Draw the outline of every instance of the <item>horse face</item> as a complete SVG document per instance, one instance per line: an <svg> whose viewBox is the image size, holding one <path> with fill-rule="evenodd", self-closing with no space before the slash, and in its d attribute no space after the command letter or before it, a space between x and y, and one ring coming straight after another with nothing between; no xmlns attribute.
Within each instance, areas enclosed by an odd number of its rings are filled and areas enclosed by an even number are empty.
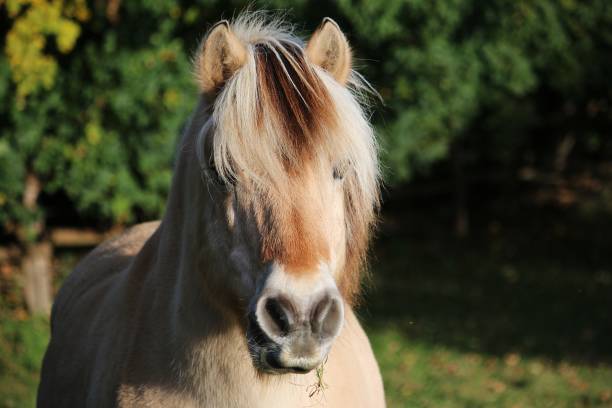
<svg viewBox="0 0 612 408"><path fill-rule="evenodd" d="M322 363L342 326L345 305L358 286L357 270L364 253L377 195L377 166L372 132L358 103L345 86L350 73L351 55L347 41L335 23L327 18L305 47L291 38L267 39L263 36L249 40L248 30L236 35L226 22L215 26L206 38L196 69L203 93L215 101L207 137L201 140L207 184L212 197L207 236L215 257L221 264L221 287L230 288L245 319L246 338L256 367L269 372L307 372Z"/></svg>
<svg viewBox="0 0 612 408"><path fill-rule="evenodd" d="M232 289L237 299L244 299L242 306L247 318L246 327L250 350L257 368L271 372L307 372L321 364L342 326L344 303L337 284L345 266L346 246L343 181L330 162L321 166L304 168L302 172L291 176L283 191L261 191L253 180L238 177L231 186L220 181L212 169L207 172L208 187L213 199L216 223L211 226L218 258L225 260L227 275L233 277Z"/></svg>

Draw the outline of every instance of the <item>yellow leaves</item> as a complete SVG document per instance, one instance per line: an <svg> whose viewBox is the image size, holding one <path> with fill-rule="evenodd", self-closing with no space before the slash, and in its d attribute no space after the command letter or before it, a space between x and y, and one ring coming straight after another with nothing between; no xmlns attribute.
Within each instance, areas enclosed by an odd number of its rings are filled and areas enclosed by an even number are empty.
<svg viewBox="0 0 612 408"><path fill-rule="evenodd" d="M17 93L16 97L18 106L23 107L25 103L25 97L41 86L48 90L52 85L57 71L57 64L53 58L42 53L43 48L45 44L45 40L43 36L39 34L26 35L20 28L21 24L8 33L7 37L5 50L11 67L13 80L17 85Z"/></svg>
<svg viewBox="0 0 612 408"><path fill-rule="evenodd" d="M163 97L163 102L165 107L169 109L173 109L174 108L179 104L180 100L180 95L176 90L172 89L169 89L164 92Z"/></svg>
<svg viewBox="0 0 612 408"><path fill-rule="evenodd" d="M19 109L24 109L27 96L41 88L50 89L54 83L58 68L56 59L52 56L44 53L48 37L54 35L57 48L61 53L67 54L73 49L81 31L79 24L72 19L83 22L91 16L84 0L6 0L4 3L9 16L13 21L13 25L7 34L6 39L5 51L10 65L13 79L17 87L16 94L16 102Z"/></svg>
<svg viewBox="0 0 612 408"><path fill-rule="evenodd" d="M90 144L95 146L99 143L102 138L102 133L103 131L99 124L94 122L91 122L86 125L85 129L85 133L87 140Z"/></svg>
<svg viewBox="0 0 612 408"><path fill-rule="evenodd" d="M91 16L91 12L87 7L86 0L78 0L65 4L64 9L64 13L67 17L71 17L81 22L86 22Z"/></svg>
<svg viewBox="0 0 612 408"><path fill-rule="evenodd" d="M8 15L10 18L14 18L19 12L20 11L22 6L26 5L30 2L27 0L10 0L6 1L6 6ZM0 4L0 5L4 2L3 0Z"/></svg>
<svg viewBox="0 0 612 408"><path fill-rule="evenodd" d="M56 41L58 48L61 52L65 54L71 51L80 33L80 26L73 22L68 20L65 20L58 24L56 35Z"/></svg>

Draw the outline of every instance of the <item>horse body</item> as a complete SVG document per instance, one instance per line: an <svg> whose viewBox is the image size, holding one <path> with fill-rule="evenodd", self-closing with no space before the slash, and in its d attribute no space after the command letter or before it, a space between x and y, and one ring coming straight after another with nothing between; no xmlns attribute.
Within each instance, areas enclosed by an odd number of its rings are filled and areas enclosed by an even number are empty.
<svg viewBox="0 0 612 408"><path fill-rule="evenodd" d="M206 87L216 78L209 75L201 82L205 92L182 138L164 219L159 223L142 224L101 245L80 262L61 288L52 311L52 336L42 367L38 404L41 407L268 407L268 406L384 406L381 377L368 340L351 309L356 277L345 276L357 266L355 249L364 249L359 225L344 220L346 207L358 213L359 197L347 195L346 189L356 186L359 171L342 182L320 178L320 169L331 176L331 168L323 161L302 158L299 170L290 170L285 177L300 180L290 189L303 204L277 202L272 206L266 202L282 196L273 190L262 192L262 187L247 180L265 173L243 173L231 175L238 181L234 187L227 189L207 174L203 185L202 172L208 172L201 153L222 137L211 123L211 111L217 127L223 125L217 114L219 99L212 98ZM225 62L235 65L236 70L243 66L234 62L243 57L229 55L223 38L216 38L219 29L213 28L206 41L204 54L215 47L220 49ZM228 176L219 162L215 164L221 178ZM221 36L228 36L228 25L220 28ZM326 33L319 34L319 42L327 43ZM233 164L240 161L239 155L232 156ZM224 159L215 151L217 161ZM241 81L238 74L231 81ZM339 73L346 74L342 64Z"/></svg>

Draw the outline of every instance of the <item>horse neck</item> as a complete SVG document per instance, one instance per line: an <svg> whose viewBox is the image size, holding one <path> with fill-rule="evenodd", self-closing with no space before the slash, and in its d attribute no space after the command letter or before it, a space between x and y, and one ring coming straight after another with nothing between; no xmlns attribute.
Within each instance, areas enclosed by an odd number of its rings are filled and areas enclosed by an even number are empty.
<svg viewBox="0 0 612 408"><path fill-rule="evenodd" d="M174 175L165 213L157 235L156 256L155 264L152 269L152 285L159 303L154 309L159 309L160 317L166 315L168 333L163 333L172 338L173 343L183 343L192 345L205 343L215 336L224 335L224 341L245 341L241 338L235 338L240 321L237 314L224 304L228 300L220 298L215 287L211 287L210 279L211 269L218 265L209 255L207 248L205 228L207 221L205 207L210 197L202 180L201 171L196 151L198 134L208 118L206 101L202 99L184 133L178 149Z"/></svg>

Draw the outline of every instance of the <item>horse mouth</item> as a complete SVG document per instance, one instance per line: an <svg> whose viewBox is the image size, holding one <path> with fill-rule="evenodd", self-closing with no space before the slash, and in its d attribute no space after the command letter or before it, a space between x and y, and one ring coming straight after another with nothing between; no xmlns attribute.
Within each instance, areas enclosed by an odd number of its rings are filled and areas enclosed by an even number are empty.
<svg viewBox="0 0 612 408"><path fill-rule="evenodd" d="M265 373L278 375L290 373L297 374L307 374L319 365L318 361L307 365L303 365L283 366L279 358L279 351L272 351L264 349L260 349L256 362L256 368Z"/></svg>
<svg viewBox="0 0 612 408"><path fill-rule="evenodd" d="M320 359L318 355L316 356L294 359L293 363L286 364L286 358L282 358L288 354L283 347L267 337L261 330L255 321L249 320L249 325L247 331L247 341L249 349L255 368L262 373L278 375L291 373L298 374L307 374L320 364Z"/></svg>

